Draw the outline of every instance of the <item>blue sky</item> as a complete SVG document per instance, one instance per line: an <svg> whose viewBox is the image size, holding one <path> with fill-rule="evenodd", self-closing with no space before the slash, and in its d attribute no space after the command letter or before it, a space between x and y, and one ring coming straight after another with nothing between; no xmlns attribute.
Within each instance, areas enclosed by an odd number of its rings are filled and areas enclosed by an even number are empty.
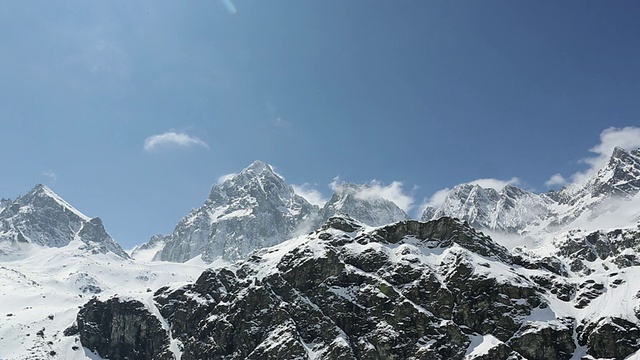
<svg viewBox="0 0 640 360"><path fill-rule="evenodd" d="M330 196L333 178L360 183L377 180L380 190L413 204L411 214L440 190L482 178L499 184L510 181L532 190L547 191L546 183L556 173L556 187L577 173L589 171L617 141L629 147L639 146L640 106L640 4L633 1L364 1L323 0L225 1L0 1L0 152L4 163L0 175L0 197L14 198L43 182L88 216L100 216L113 237L127 247L146 241L154 233L169 233L181 217L204 201L212 184L222 175L239 171L257 158L274 165L288 182Z"/></svg>

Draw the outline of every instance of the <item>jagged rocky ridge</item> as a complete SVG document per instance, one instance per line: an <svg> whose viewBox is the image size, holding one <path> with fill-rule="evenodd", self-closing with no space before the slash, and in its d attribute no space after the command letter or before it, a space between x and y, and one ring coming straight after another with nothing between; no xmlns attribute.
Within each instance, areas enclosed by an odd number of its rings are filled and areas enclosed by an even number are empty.
<svg viewBox="0 0 640 360"><path fill-rule="evenodd" d="M203 260L210 262L219 257L234 260L246 257L253 250L277 244L296 235L310 232L323 224L326 219L338 213L348 214L366 224L374 226L379 226L408 218L405 212L394 203L386 199L358 196L368 186L344 183L340 185L332 197L322 209L309 203L302 197L296 194L291 186L287 185L282 177L273 171L271 166L260 161L256 161L247 168L220 184L213 185L208 198L201 207L192 211L178 223L172 234L166 236L156 235L149 242L133 250L133 256L144 250L157 249L154 260L183 262L201 255Z"/></svg>
<svg viewBox="0 0 640 360"><path fill-rule="evenodd" d="M389 224L398 221L409 219L408 215L393 202L378 196L367 196L368 185L357 184L342 182L335 190L332 196L319 212L319 219L316 228L320 227L325 222L331 217L337 214L346 214L355 219L365 224L372 226L380 226Z"/></svg>
<svg viewBox="0 0 640 360"><path fill-rule="evenodd" d="M627 200L637 195L640 190L640 150L630 151L617 147L606 165L594 175L583 182L570 185L559 190L540 194L536 194L507 184L501 191L472 184L462 184L454 187L439 207L427 207L422 215L422 220L436 219L443 216L456 217L467 221L476 228L496 230L504 232L533 234L569 228L576 219L592 220L605 212L614 210L622 203L618 200Z"/></svg>
<svg viewBox="0 0 640 360"><path fill-rule="evenodd" d="M3 199L0 203L0 253L10 253L20 247L21 244L32 244L47 247L63 247L74 241L78 241L82 243L80 247L94 253L102 253L111 252L125 259L129 257L116 241L112 239L105 229L100 218L90 218L81 213L44 185L38 184L30 192L13 200Z"/></svg>
<svg viewBox="0 0 640 360"><path fill-rule="evenodd" d="M182 359L475 359L567 359L585 357L622 359L638 351L640 304L637 296L640 285L629 281L640 273L633 263L613 260L640 244L640 230L567 236L552 255L541 257L521 249L512 253L461 221L446 217L427 222L403 221L372 230L346 216L331 218L317 231L256 252L246 260L205 271L195 283L176 288L164 287L155 292L151 308L128 299L93 300L82 308L77 319L78 332L84 346L110 359L123 359L125 355L109 344L118 344L132 350L129 355L136 359L173 358L165 350L175 343L180 350ZM155 324L147 342L140 343L138 334L151 331L147 324ZM577 252L585 250L575 257L583 266L564 266ZM627 301L626 307L612 307L612 299ZM157 324L167 324L164 331Z"/></svg>
<svg viewBox="0 0 640 360"><path fill-rule="evenodd" d="M200 255L206 261L211 261L217 257L223 257L227 259L237 259L256 249L274 245L293 235L298 231L304 231L305 223L309 229L317 209L303 198L297 195L269 165L257 160L238 174L220 184L213 185L208 198L201 207L192 211L177 224L173 233L167 236L156 236L140 249L160 247L154 259L168 261L183 262Z"/></svg>

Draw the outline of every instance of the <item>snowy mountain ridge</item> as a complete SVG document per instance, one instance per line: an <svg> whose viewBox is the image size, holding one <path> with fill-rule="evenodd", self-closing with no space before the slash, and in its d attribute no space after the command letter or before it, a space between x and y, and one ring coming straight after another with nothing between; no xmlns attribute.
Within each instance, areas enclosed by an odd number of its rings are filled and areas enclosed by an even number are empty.
<svg viewBox="0 0 640 360"><path fill-rule="evenodd" d="M570 185L556 191L538 194L509 185L498 191L491 188L483 188L479 185L463 184L455 186L438 208L426 207L421 218L426 221L444 216L456 217L467 221L476 228L494 230L510 233L516 233L534 236L540 234L560 231L582 226L586 222L591 221L608 213L615 212L627 201L635 199L640 190L640 150L627 151L617 146L606 165L595 174L582 182ZM634 219L629 220L631 225L640 218L640 212Z"/></svg>
<svg viewBox="0 0 640 360"><path fill-rule="evenodd" d="M292 187L286 184L284 178L273 171L271 166L260 161L255 161L249 167L228 178L221 184L214 184L206 201L201 207L193 210L178 223L173 233L167 236L154 236L149 242L138 247L132 253L133 257L144 256L149 257L150 250L156 253L151 257L156 260L175 261L182 262L202 254L205 261L212 261L218 257L233 260L245 257L252 251L265 247L272 246L294 236L312 231L323 224L329 218L337 213L347 214L371 226L380 226L397 221L409 219L406 213L391 201L378 197L362 196L371 186L343 183L338 187L330 200L320 209L296 193Z"/></svg>
<svg viewBox="0 0 640 360"><path fill-rule="evenodd" d="M372 185L343 182L337 186L331 198L323 207L320 211L318 227L331 217L337 214L347 214L351 217L370 226L380 226L403 220L409 219L408 215L392 201L381 197L368 195L366 194Z"/></svg>
<svg viewBox="0 0 640 360"><path fill-rule="evenodd" d="M195 281L180 287L162 287L144 302L129 298L103 298L91 300L77 314L77 336L86 348L110 359L124 359L126 355L136 353L139 359L326 359L503 359L640 359L639 297L640 284L632 279L640 275L640 267L625 260L631 251L640 251L640 230L582 236L577 234L564 240L552 254L542 256L523 249L511 252L460 220L445 217L429 222L403 221L381 227L371 228L348 217L336 216L316 231L255 252L249 259L210 267ZM136 342L133 334L145 332L145 342ZM120 326L122 322L137 324L129 327Z"/></svg>
<svg viewBox="0 0 640 360"><path fill-rule="evenodd" d="M47 247L63 247L76 240L82 242L87 250L103 253L110 252L126 259L128 256L118 243L111 238L104 228L100 218L89 218L69 204L45 185L38 184L29 192L13 201L9 200L2 201L4 207L0 212L0 253L9 254L24 245L30 244Z"/></svg>
<svg viewBox="0 0 640 360"><path fill-rule="evenodd" d="M466 184L455 187L440 208L431 210L432 221L412 221L391 201L367 196L367 185L341 184L322 210L303 199L268 165L258 161L236 175L212 187L205 204L182 219L170 236L157 236L134 251L134 258L127 257L105 231L99 218L89 219L42 184L16 200L0 200L0 242L5 250L0 255L0 307L6 311L0 326L0 359L128 359L195 359L208 358L235 359L282 358L293 359L377 359L400 358L427 359L640 359L640 287L634 279L640 276L640 192L640 151L616 150L607 164L584 183L540 195L510 185L498 190ZM540 244L534 247L504 246L473 227L493 229L516 238L532 237ZM462 220L445 216L447 211L456 211Z"/></svg>

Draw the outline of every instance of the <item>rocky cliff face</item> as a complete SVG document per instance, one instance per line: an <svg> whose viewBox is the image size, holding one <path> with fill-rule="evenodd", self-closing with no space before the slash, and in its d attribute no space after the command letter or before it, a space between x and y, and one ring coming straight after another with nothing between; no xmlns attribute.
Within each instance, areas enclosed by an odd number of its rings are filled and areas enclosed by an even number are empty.
<svg viewBox="0 0 640 360"><path fill-rule="evenodd" d="M459 218L469 222L473 226L477 228L485 228L509 232L516 232L532 225L539 225L551 216L550 208L554 201L544 195L538 195L511 185L507 185L499 191L491 188L483 188L479 185L464 184L454 187L440 208L427 208L422 216L423 222L445 216L450 216Z"/></svg>
<svg viewBox="0 0 640 360"><path fill-rule="evenodd" d="M569 359L582 356L622 359L638 351L637 335L640 301L632 295L640 290L640 284L627 284L640 271L626 263L610 261L612 254L622 254L636 246L637 234L625 231L618 235L589 235L588 241L597 252L597 256L583 255L586 271L568 267L565 256L579 237L572 238L554 254L543 257L522 249L512 253L463 222L446 217L427 222L404 221L371 230L349 217L332 217L317 231L256 252L248 259L235 264L206 270L195 283L178 288L162 288L155 292L152 302L170 329L170 337L181 344L182 359L259 359ZM107 353L111 337L82 344L112 359L124 359L122 354ZM112 310L106 318L84 319L86 329L97 329L123 316L122 312ZM611 306L612 300L629 302L624 309ZM154 315L149 312L139 321L151 321ZM135 330L124 330L122 336L131 338ZM169 339L164 337L159 347L169 347ZM80 339L88 337L80 328ZM80 312L98 305L94 302Z"/></svg>
<svg viewBox="0 0 640 360"><path fill-rule="evenodd" d="M179 222L172 234L167 236L156 235L147 243L136 248L132 254L135 258L147 251L155 251L154 260L183 262L200 255L208 263L218 257L231 260L244 258L252 251L277 244L295 235L307 233L319 227L329 218L337 214L347 214L351 217L371 226L379 226L402 220L408 219L408 215L393 202L370 193L370 186L344 183L338 187L331 198L321 209L311 204L294 192L293 188L286 184L283 178L274 172L271 166L257 160L246 169L221 184L213 185L209 197L201 207L194 210Z"/></svg>
<svg viewBox="0 0 640 360"><path fill-rule="evenodd" d="M338 186L331 198L320 211L318 227L331 217L337 214L346 214L355 219L365 224L372 226L380 226L390 224L394 222L408 219L408 215L392 201L376 196L367 195L370 185L362 185L343 182L342 184Z"/></svg>
<svg viewBox="0 0 640 360"><path fill-rule="evenodd" d="M307 230L315 219L317 208L295 193L293 189L285 183L283 178L276 174L268 164L256 161L243 171L221 184L213 185L209 197L201 207L194 210L179 222L172 234L165 237L154 237L153 241L144 247L148 248L160 243L165 244L155 256L156 260L183 262L199 255L207 262L219 257L230 259L238 259L256 249L277 244L299 231Z"/></svg>
<svg viewBox="0 0 640 360"><path fill-rule="evenodd" d="M159 319L152 315L142 302L134 300L121 301L117 299L113 299L103 302L92 299L79 311L77 319L77 327L66 330L67 334L79 333L81 344L109 359L118 359L141 360L145 359L164 360L171 360L175 358L169 347L169 338Z"/></svg>
<svg viewBox="0 0 640 360"><path fill-rule="evenodd" d="M590 221L608 212L614 211L621 206L623 200L633 198L640 190L640 150L628 151L621 148L616 148L607 164L594 175L580 183L571 185L559 190L541 194L537 194L509 185L499 191L470 184L464 184L454 187L440 207L427 207L422 216L423 221L434 219L444 216L456 217L467 221L476 228L496 230L504 232L533 234L570 228L577 219Z"/></svg>
<svg viewBox="0 0 640 360"><path fill-rule="evenodd" d="M129 258L117 242L113 240L105 230L100 218L89 218L77 210L44 185L37 185L33 190L13 201L3 200L0 207L0 252L11 252L18 244L33 244L48 247L60 247L68 245L71 241L79 241L83 243L82 247L91 252L101 253L112 252L123 258Z"/></svg>

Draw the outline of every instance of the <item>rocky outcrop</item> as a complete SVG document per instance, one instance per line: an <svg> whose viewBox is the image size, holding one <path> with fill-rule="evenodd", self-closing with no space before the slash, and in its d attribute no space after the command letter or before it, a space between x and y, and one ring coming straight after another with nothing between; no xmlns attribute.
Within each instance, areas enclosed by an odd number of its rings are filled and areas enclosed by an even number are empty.
<svg viewBox="0 0 640 360"><path fill-rule="evenodd" d="M635 323L619 319L588 322L554 316L553 304L578 305L583 292L597 287L591 279L579 282L541 265L539 259L527 259L524 253L515 256L462 221L446 218L428 222L405 221L370 230L348 217L333 217L317 231L256 252L247 259L232 265L206 270L195 283L176 288L162 288L155 292L153 301L172 335L182 346L182 359L281 359L571 359L579 346L585 346L591 356L621 358L635 351L638 328ZM110 351L114 337L106 337L106 325L128 312L110 305L113 310L100 310L110 315L94 320L94 326L79 328L83 345L87 341L104 354ZM167 344L159 326L154 326L154 350ZM146 324L159 321L148 311L136 321ZM124 353L112 354L111 359L123 359ZM614 281L604 287L610 291L616 287ZM149 345L142 344L145 353L149 353ZM96 308L94 302L84 308Z"/></svg>
<svg viewBox="0 0 640 360"><path fill-rule="evenodd" d="M393 202L387 199L381 197L372 191L372 185L362 184L356 184L344 182L335 186L335 190L331 198L323 207L320 211L318 227L332 217L341 214L345 214L365 224L372 226L381 226L404 220L410 219L406 213Z"/></svg>
<svg viewBox="0 0 640 360"><path fill-rule="evenodd" d="M111 252L124 259L130 258L116 241L112 239L105 229L100 218L90 218L80 212L44 185L39 184L28 193L18 198L14 201L3 200L4 209L0 208L0 251L10 251L12 246L21 243L26 243L49 247L64 247L77 240L82 243L81 248L93 253L104 253Z"/></svg>
<svg viewBox="0 0 640 360"><path fill-rule="evenodd" d="M488 229L507 233L534 234L566 229L578 219L590 221L624 206L624 201L633 198L640 190L640 150L628 151L618 147L613 152L608 162L594 175L580 183L572 184L562 189L540 194L536 194L509 184L500 189L485 188L476 184L461 184L453 187L442 203L435 207L427 207L422 215L423 222L445 216L455 217L465 220L478 229ZM634 222L640 219L640 213L636 213Z"/></svg>
<svg viewBox="0 0 640 360"><path fill-rule="evenodd" d="M202 254L202 260L210 262L219 257L229 260L243 259L254 250L275 245L291 237L308 233L322 226L327 220L335 215L348 216L370 226L380 226L407 219L408 215L393 202L380 196L372 184L364 185L345 183L336 186L333 196L321 209L311 204L297 194L271 166L260 161L256 161L239 173L232 176L222 183L213 185L208 198L201 207L192 211L178 223L172 234L165 236L154 236L149 242L134 249L132 253L133 258L148 251L155 252L154 260L184 262Z"/></svg>
<svg viewBox="0 0 640 360"><path fill-rule="evenodd" d="M581 325L578 330L579 335L578 340L579 344L588 348L587 353L596 358L601 358L621 360L626 358L640 349L640 329L637 324L621 318L613 317L606 317L589 323Z"/></svg>
<svg viewBox="0 0 640 360"><path fill-rule="evenodd" d="M141 360L145 359L164 360L174 360L173 354L169 349L169 338L159 319L152 315L142 302L134 300L124 300L113 298L103 302L95 299L88 302L80 311L77 317L77 331L80 335L80 340L83 346L105 358L112 359L118 359Z"/></svg>
<svg viewBox="0 0 640 360"><path fill-rule="evenodd" d="M565 318L543 324L530 323L522 326L509 342L510 347L527 359L532 360L565 359L571 359L576 348L573 338L573 334L574 320L570 318Z"/></svg>
<svg viewBox="0 0 640 360"><path fill-rule="evenodd" d="M299 232L310 231L319 209L294 192L293 188L285 183L283 178L274 172L271 166L260 161L256 161L243 171L220 184L213 185L208 198L201 207L192 211L178 223L172 234L165 237L155 236L150 243L141 249L153 248L157 244L163 244L153 259L167 261L184 262L201 254L204 261L211 261L218 257L232 260L243 258L253 250L274 245L281 242Z"/></svg>

